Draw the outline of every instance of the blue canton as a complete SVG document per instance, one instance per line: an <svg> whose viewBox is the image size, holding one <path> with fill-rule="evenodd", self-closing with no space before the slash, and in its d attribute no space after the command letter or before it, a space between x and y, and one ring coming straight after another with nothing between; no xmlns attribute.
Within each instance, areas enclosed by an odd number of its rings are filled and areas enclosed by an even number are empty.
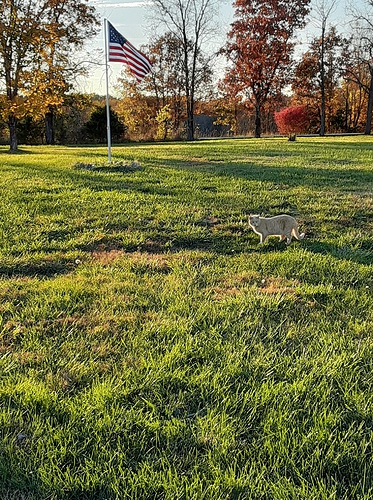
<svg viewBox="0 0 373 500"><path fill-rule="evenodd" d="M127 42L125 38L117 31L110 25L110 42L113 43L117 43L121 45L122 47Z"/></svg>

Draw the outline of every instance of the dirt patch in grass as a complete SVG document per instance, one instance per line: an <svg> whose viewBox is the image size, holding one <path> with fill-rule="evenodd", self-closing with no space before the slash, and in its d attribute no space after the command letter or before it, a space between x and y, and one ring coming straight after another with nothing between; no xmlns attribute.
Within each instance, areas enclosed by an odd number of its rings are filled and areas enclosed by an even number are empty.
<svg viewBox="0 0 373 500"><path fill-rule="evenodd" d="M133 263L143 265L141 264L145 264L153 266L162 269L166 270L170 269L170 264L177 258L172 254L160 254L141 252L136 252L131 254L130 253L130 258Z"/></svg>
<svg viewBox="0 0 373 500"><path fill-rule="evenodd" d="M130 253L123 250L100 250L92 253L93 259L104 266L107 266L112 264L119 260L124 258L131 262L134 267L143 267L156 272L167 273L171 271L172 267L172 262L178 257L173 254L158 253L154 252L138 251Z"/></svg>
<svg viewBox="0 0 373 500"><path fill-rule="evenodd" d="M268 278L266 279L262 279L259 286L258 290L259 292L267 295L288 294L294 295L296 292L294 286L290 286L286 281L281 278Z"/></svg>
<svg viewBox="0 0 373 500"><path fill-rule="evenodd" d="M104 248L100 248L92 253L92 257L97 261L104 265L108 265L121 258L125 255L125 251L124 250L116 249L107 250Z"/></svg>

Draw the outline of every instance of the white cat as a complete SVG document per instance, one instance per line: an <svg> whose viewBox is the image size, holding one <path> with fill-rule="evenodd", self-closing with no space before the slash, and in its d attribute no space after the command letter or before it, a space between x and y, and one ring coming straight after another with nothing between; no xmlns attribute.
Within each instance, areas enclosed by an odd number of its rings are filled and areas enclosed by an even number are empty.
<svg viewBox="0 0 373 500"><path fill-rule="evenodd" d="M266 218L256 215L249 215L249 224L256 234L260 235L260 243L264 243L264 242L268 236L279 236L281 242L286 239L286 244L290 245L293 236L298 240L304 239L305 233L298 234L298 224L294 218L285 214L272 217Z"/></svg>

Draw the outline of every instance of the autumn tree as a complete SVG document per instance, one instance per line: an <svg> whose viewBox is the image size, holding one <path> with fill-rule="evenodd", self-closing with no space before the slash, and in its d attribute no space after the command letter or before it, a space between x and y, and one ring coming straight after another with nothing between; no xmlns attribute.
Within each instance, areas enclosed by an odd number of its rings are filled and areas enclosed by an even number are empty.
<svg viewBox="0 0 373 500"><path fill-rule="evenodd" d="M24 71L33 64L36 48L44 35L39 20L44 15L45 6L34 0L2 0L0 7L0 83L2 84L4 93L1 104L2 118L8 123L10 139L10 151L16 151L17 145L16 120L27 113L19 95L21 86L24 80Z"/></svg>
<svg viewBox="0 0 373 500"><path fill-rule="evenodd" d="M181 48L181 52L183 91L186 102L187 128L187 140L194 140L194 120L195 102L198 94L204 90L204 85L206 70L211 60L204 50L204 45L216 33L214 22L216 14L216 0L153 0L152 5L153 14L159 26L164 28L165 32L170 34L178 40Z"/></svg>
<svg viewBox="0 0 373 500"><path fill-rule="evenodd" d="M309 50L304 53L295 68L294 77L292 84L293 96L293 101L307 105L310 110L314 109L314 115L318 115L318 131L320 135L324 135L326 126L323 122L327 121L327 128L330 129L333 116L338 111L338 93L341 86L341 80L345 70L346 59L343 54L348 50L349 40L339 35L334 27L331 27L329 31L322 37L315 37L310 44Z"/></svg>
<svg viewBox="0 0 373 500"><path fill-rule="evenodd" d="M271 96L278 95L289 81L296 30L303 28L306 22L306 17L309 12L309 0L235 0L235 19L228 34L228 40L221 52L228 58L230 65L225 77L225 83L231 87L236 95L239 95L253 106L255 110L255 137L261 137L261 114L267 101Z"/></svg>
<svg viewBox="0 0 373 500"><path fill-rule="evenodd" d="M25 78L20 87L20 92L24 106L25 112L29 114L36 120L44 120L44 133L47 144L54 144L54 117L57 109L62 109L65 95L70 89L67 79L64 75L63 68L54 66L49 68L47 72L39 67L25 71Z"/></svg>
<svg viewBox="0 0 373 500"><path fill-rule="evenodd" d="M314 10L315 14L313 19L316 26L320 28L321 32L319 39L319 60L320 74L319 76L320 84L320 137L325 135L326 105L326 64L325 59L327 51L327 28L330 15L334 11L337 1L338 0L317 0L315 3Z"/></svg>
<svg viewBox="0 0 373 500"><path fill-rule="evenodd" d="M17 147L16 121L27 114L50 113L61 102L62 96L68 88L66 75L67 68L72 56L72 50L81 47L86 38L95 34L97 23L94 8L87 5L88 0L2 0L0 7L0 80L4 89L4 96L2 104L2 115L8 124L10 136L10 150L15 151Z"/></svg>
<svg viewBox="0 0 373 500"><path fill-rule="evenodd" d="M166 140L168 136L169 129L172 116L171 114L170 107L167 103L165 106L160 109L157 113L156 118L156 122L158 123L157 138L157 139Z"/></svg>
<svg viewBox="0 0 373 500"><path fill-rule="evenodd" d="M130 136L136 138L155 137L164 139L171 136L178 137L184 132L184 124L187 117L187 100L185 92L185 81L183 69L183 46L179 39L171 33L166 33L147 46L140 48L147 53L152 63L152 71L139 83L135 84L129 74L127 68L124 68L118 81L117 90L121 93L122 101L118 106L118 111L121 117L128 126ZM206 95L206 89L209 89L212 77L212 70L202 54L199 54L198 61L201 71L196 74L195 87L199 92L195 92L195 97L202 95L202 88Z"/></svg>
<svg viewBox="0 0 373 500"><path fill-rule="evenodd" d="M46 12L44 28L46 33L45 44L40 46L39 55L37 62L37 73L39 77L40 87L36 84L32 90L42 96L42 102L39 101L40 107L44 112L46 129L46 144L54 144L54 118L57 108L63 101L67 93L72 87L72 83L78 75L86 74L87 67L76 54L82 49L86 41L96 35L99 24L94 8L88 5L88 0L47 0L48 7Z"/></svg>
<svg viewBox="0 0 373 500"><path fill-rule="evenodd" d="M181 119L186 115L185 106L185 100L183 96L182 57L181 45L176 37L169 33L157 39L151 44L140 48L142 52L147 53L152 63L152 71L140 82L135 83L131 74L126 67L122 70L116 89L122 97L117 107L120 118L128 125L128 131L130 138L139 140L148 139L160 136L166 138L171 128L175 134L181 123Z"/></svg>
<svg viewBox="0 0 373 500"><path fill-rule="evenodd" d="M355 45L356 50L354 52L355 57L353 64L347 70L347 79L359 85L363 89L367 96L366 120L364 133L367 135L371 134L373 107L373 0L368 0L364 3L366 7L365 11L354 9L353 14L354 21Z"/></svg>
<svg viewBox="0 0 373 500"><path fill-rule="evenodd" d="M357 40L352 37L349 44L346 45L341 54L341 78L339 88L337 88L333 99L334 112L331 118L332 130L340 129L341 131L352 132L359 132L364 131L367 121L366 115L369 93L370 82L371 78L369 68L361 57L362 53Z"/></svg>
<svg viewBox="0 0 373 500"><path fill-rule="evenodd" d="M210 106L212 114L216 116L214 124L222 126L229 127L229 131L235 135L239 134L239 118L240 112L242 108L241 100L236 96L224 91L222 94L222 96L210 102Z"/></svg>
<svg viewBox="0 0 373 500"><path fill-rule="evenodd" d="M156 135L157 125L156 117L160 107L157 107L156 99L145 92L144 89L145 80L151 76L148 75L143 79L141 83L136 83L132 77L129 77L129 71L126 67L122 72L121 76L118 80L117 88L121 95L121 97L116 106L115 109L121 121L126 124L129 137L136 140L150 140Z"/></svg>
<svg viewBox="0 0 373 500"><path fill-rule="evenodd" d="M363 53L358 44L352 48L344 77L344 81L342 83L342 87L346 96L346 118L347 130L357 131L361 130L368 135L371 133L371 116L368 111L372 109L371 103L373 99L373 81L372 72L369 63L365 58Z"/></svg>
<svg viewBox="0 0 373 500"><path fill-rule="evenodd" d="M186 102L184 89L185 85L183 70L183 48L180 40L171 33L165 33L148 46L148 53L152 62L152 71L148 78L143 83L144 92L149 94L155 96L157 112L158 113L167 106L169 107L171 125L174 136L178 135L182 123L182 119L186 117Z"/></svg>

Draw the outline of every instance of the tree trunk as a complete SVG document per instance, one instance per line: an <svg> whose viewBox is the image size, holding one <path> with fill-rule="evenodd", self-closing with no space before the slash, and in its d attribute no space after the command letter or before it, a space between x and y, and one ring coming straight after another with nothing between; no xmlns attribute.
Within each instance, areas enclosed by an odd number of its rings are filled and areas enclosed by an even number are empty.
<svg viewBox="0 0 373 500"><path fill-rule="evenodd" d="M365 129L364 135L370 135L371 133L372 122L373 104L373 66L370 71L371 77L369 91L368 98L368 102L367 115Z"/></svg>
<svg viewBox="0 0 373 500"><path fill-rule="evenodd" d="M48 112L46 113L45 118L45 129L46 141L47 145L54 145L55 141L54 132L54 114L53 109L50 108Z"/></svg>
<svg viewBox="0 0 373 500"><path fill-rule="evenodd" d="M345 107L344 128L344 132L349 132L349 124L348 120L349 112L349 105L348 98L346 98L345 101Z"/></svg>
<svg viewBox="0 0 373 500"><path fill-rule="evenodd" d="M189 141L193 141L194 139L194 109L193 102L188 102L187 105L187 140Z"/></svg>
<svg viewBox="0 0 373 500"><path fill-rule="evenodd" d="M8 124L10 139L10 152L16 152L18 148L17 134L16 127L16 118L14 114L10 114L8 118Z"/></svg>
<svg viewBox="0 0 373 500"><path fill-rule="evenodd" d="M261 136L261 121L260 106L257 105L255 108L255 138L260 138Z"/></svg>
<svg viewBox="0 0 373 500"><path fill-rule="evenodd" d="M238 135L239 127L239 126L238 107L235 102L234 107L234 132L233 130L234 135Z"/></svg>
<svg viewBox="0 0 373 500"><path fill-rule="evenodd" d="M325 102L325 64L324 60L325 46L325 29L326 20L323 20L322 32L321 43L321 59L320 63L321 67L321 105L320 128L320 136L325 136L325 121L326 117L325 108L326 107Z"/></svg>

